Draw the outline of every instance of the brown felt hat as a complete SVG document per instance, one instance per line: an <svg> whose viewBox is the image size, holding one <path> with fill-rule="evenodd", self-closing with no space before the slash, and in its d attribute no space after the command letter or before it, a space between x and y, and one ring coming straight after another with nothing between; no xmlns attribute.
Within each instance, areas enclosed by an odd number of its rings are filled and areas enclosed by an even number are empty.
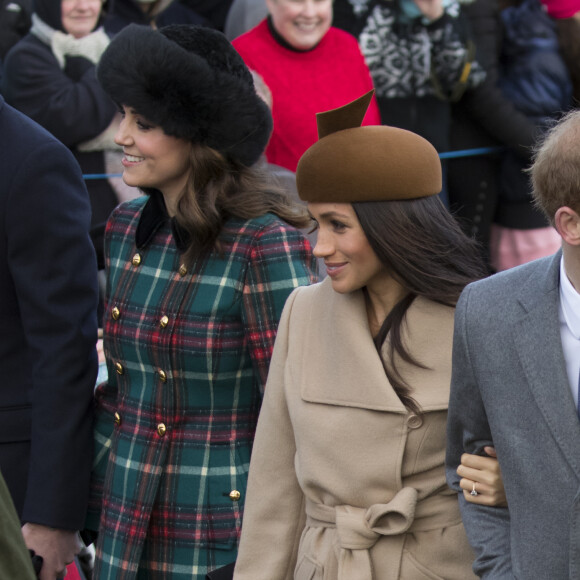
<svg viewBox="0 0 580 580"><path fill-rule="evenodd" d="M319 140L306 151L298 163L296 174L298 192L301 199L308 202L324 202L343 203L413 199L438 194L442 188L442 177L441 164L437 150L426 140L413 132L388 126L360 126L374 92L373 90L358 99L340 108L317 114Z"/></svg>

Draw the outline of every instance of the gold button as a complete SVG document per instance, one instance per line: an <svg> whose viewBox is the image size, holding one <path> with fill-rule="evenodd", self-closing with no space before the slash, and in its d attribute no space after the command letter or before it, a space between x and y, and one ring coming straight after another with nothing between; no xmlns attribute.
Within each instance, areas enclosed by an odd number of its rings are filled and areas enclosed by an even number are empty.
<svg viewBox="0 0 580 580"><path fill-rule="evenodd" d="M132 260L132 264L135 266L139 266L142 260L140 255L141 254L137 253L133 256Z"/></svg>
<svg viewBox="0 0 580 580"><path fill-rule="evenodd" d="M187 269L185 265L183 264L182 264L179 269L179 274L182 278L183 277L187 274Z"/></svg>
<svg viewBox="0 0 580 580"><path fill-rule="evenodd" d="M114 417L114 421L117 426L121 425L121 417L119 413L117 412L115 412Z"/></svg>
<svg viewBox="0 0 580 580"><path fill-rule="evenodd" d="M164 384L167 380L167 376L166 374L163 370L159 370L158 373L160 379Z"/></svg>
<svg viewBox="0 0 580 580"><path fill-rule="evenodd" d="M411 429L416 429L422 426L423 422L423 420L420 416L413 414L412 414L407 417L407 426Z"/></svg>
<svg viewBox="0 0 580 580"><path fill-rule="evenodd" d="M118 320L120 316L120 311L118 307L114 307L111 312L111 317L112 315L113 320Z"/></svg>
<svg viewBox="0 0 580 580"><path fill-rule="evenodd" d="M157 432L160 437L163 437L166 433L167 429L165 425L166 424L160 423L157 427Z"/></svg>
<svg viewBox="0 0 580 580"><path fill-rule="evenodd" d="M169 318L167 316L163 316L160 320L160 324L161 328L166 328L169 322Z"/></svg>
<svg viewBox="0 0 580 580"><path fill-rule="evenodd" d="M239 501L241 497L241 493L237 490L232 490L229 494L229 498L233 501Z"/></svg>
<svg viewBox="0 0 580 580"><path fill-rule="evenodd" d="M115 363L115 367L117 374L121 375L124 373L124 369L121 363L116 362L118 363Z"/></svg>

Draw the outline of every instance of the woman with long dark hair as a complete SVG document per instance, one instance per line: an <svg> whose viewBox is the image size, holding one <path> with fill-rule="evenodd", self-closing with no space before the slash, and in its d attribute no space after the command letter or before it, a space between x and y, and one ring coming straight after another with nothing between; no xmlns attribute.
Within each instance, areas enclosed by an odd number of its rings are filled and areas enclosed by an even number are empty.
<svg viewBox="0 0 580 580"><path fill-rule="evenodd" d="M375 346L380 354L389 335L388 356L382 359L388 379L397 394L410 411L421 414L420 405L413 399L411 386L403 379L397 370L395 362L396 357L422 367L420 361L413 359L401 337L402 327L408 307L419 297L453 308L463 288L470 282L484 275L474 250L474 242L463 235L457 223L436 197L429 196L412 200L363 202L355 202L351 205L370 246L389 275L396 283L399 299L379 326L380 318L371 322Z"/></svg>
<svg viewBox="0 0 580 580"><path fill-rule="evenodd" d="M99 530L94 579L205 579L206 572L235 559L242 518L251 446L277 327L285 299L296 286L313 282L315 265L308 242L296 228L308 223L307 215L251 168L265 148L272 126L269 110L256 94L249 70L222 34L206 28L177 25L156 30L131 24L117 35L103 55L98 68L98 79L121 111L122 121L115 141L123 147L124 182L142 189L147 195L119 206L108 221L105 238L107 273L104 344L109 379L97 388L96 454L90 526Z"/></svg>
<svg viewBox="0 0 580 580"><path fill-rule="evenodd" d="M318 116L320 140L303 155L297 170L298 191L318 225L318 241L313 254L325 260L328 276L321 284L295 290L288 299L279 329L253 451L241 543L234 580L308 579L343 580L463 580L474 578L471 567L473 557L463 527L456 494L446 486L444 465L447 409L450 383L454 306L464 286L485 274L472 240L466 237L437 197L441 187L441 165L434 147L414 133L391 127L359 127L370 98L370 94L344 107ZM474 484L472 500L484 503L485 492Z"/></svg>

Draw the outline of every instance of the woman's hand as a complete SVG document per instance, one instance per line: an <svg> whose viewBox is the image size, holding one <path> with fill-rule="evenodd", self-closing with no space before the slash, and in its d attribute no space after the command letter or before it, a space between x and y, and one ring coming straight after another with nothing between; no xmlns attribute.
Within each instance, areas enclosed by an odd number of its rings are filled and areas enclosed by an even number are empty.
<svg viewBox="0 0 580 580"><path fill-rule="evenodd" d="M457 474L461 477L460 484L466 501L481 505L507 507L505 492L501 472L494 447L487 446L483 448L489 457L466 454L462 454L461 463L457 469Z"/></svg>

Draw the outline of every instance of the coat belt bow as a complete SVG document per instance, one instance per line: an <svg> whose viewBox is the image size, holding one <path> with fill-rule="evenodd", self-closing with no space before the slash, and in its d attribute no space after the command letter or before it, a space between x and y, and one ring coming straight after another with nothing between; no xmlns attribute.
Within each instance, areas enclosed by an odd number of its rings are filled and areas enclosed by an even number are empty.
<svg viewBox="0 0 580 580"><path fill-rule="evenodd" d="M373 580L372 566L369 551L381 536L399 535L409 531L414 521L417 498L417 490L406 486L398 492L391 501L385 504L375 504L366 509L345 505L333 507L307 501L306 510L309 520L308 525L315 527L335 527L340 545L338 580Z"/></svg>

